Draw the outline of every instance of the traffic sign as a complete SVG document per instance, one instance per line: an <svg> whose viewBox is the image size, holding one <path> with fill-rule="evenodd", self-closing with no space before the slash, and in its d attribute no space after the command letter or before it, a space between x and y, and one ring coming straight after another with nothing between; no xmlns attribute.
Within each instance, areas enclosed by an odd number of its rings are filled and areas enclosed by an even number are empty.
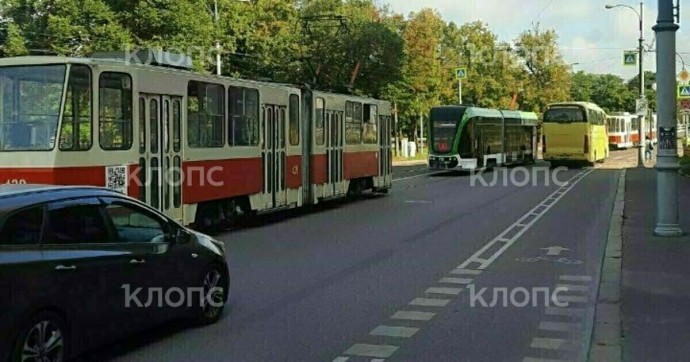
<svg viewBox="0 0 690 362"><path fill-rule="evenodd" d="M680 102L680 108L683 110L690 110L690 99L681 99Z"/></svg>
<svg viewBox="0 0 690 362"><path fill-rule="evenodd" d="M677 95L679 99L681 99L690 98L690 85L679 85L677 88Z"/></svg>
<svg viewBox="0 0 690 362"><path fill-rule="evenodd" d="M638 53L634 51L625 51L624 53L623 60L623 64L627 66L633 66L637 65L637 57Z"/></svg>
<svg viewBox="0 0 690 362"><path fill-rule="evenodd" d="M636 114L639 115L643 116L647 114L648 104L647 106L647 101L645 98L641 98L636 100Z"/></svg>
<svg viewBox="0 0 690 362"><path fill-rule="evenodd" d="M456 79L464 79L467 77L467 73L466 68L457 68L456 71Z"/></svg>
<svg viewBox="0 0 690 362"><path fill-rule="evenodd" d="M684 69L680 72L679 76L680 80L685 83L689 81L687 80L690 80L690 73L689 73Z"/></svg>

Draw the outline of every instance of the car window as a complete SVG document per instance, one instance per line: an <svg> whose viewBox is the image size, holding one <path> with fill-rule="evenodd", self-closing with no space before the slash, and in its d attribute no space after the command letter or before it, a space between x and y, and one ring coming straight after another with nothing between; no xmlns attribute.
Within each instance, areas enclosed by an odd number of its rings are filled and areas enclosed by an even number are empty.
<svg viewBox="0 0 690 362"><path fill-rule="evenodd" d="M74 244L97 243L104 243L111 242L106 225L102 216L100 206L96 205L75 205L48 211L48 215L50 235L47 241L50 244Z"/></svg>
<svg viewBox="0 0 690 362"><path fill-rule="evenodd" d="M120 203L114 203L106 207L107 214L111 219L117 233L118 241L128 243L138 243L165 242L165 229L162 222L156 218L133 206Z"/></svg>
<svg viewBox="0 0 690 362"><path fill-rule="evenodd" d="M10 216L6 221L0 232L0 245L11 245L15 246L36 245L40 243L43 220L43 207L35 207L20 211Z"/></svg>

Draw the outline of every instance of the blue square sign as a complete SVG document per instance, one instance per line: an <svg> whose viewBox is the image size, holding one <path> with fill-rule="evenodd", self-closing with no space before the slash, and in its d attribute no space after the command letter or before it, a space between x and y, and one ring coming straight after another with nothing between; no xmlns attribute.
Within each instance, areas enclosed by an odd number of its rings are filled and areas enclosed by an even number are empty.
<svg viewBox="0 0 690 362"><path fill-rule="evenodd" d="M459 79L465 79L467 75L466 68L457 68L456 71L456 78Z"/></svg>
<svg viewBox="0 0 690 362"><path fill-rule="evenodd" d="M677 89L677 95L679 99L681 99L690 98L690 85L679 85Z"/></svg>

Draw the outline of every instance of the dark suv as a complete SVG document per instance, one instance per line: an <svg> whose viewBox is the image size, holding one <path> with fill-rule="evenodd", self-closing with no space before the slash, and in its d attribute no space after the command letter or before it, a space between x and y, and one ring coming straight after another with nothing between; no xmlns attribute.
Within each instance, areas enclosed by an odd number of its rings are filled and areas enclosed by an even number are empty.
<svg viewBox="0 0 690 362"><path fill-rule="evenodd" d="M146 205L119 193L102 188L31 185L0 185L0 361L61 361L130 333L185 316L200 325L215 323L221 316L227 301L229 277L223 244L205 235L189 230Z"/></svg>

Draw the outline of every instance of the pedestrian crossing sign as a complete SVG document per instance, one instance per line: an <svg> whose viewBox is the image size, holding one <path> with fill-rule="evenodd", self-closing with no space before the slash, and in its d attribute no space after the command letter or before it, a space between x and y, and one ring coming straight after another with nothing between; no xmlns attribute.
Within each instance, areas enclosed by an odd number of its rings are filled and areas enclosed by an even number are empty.
<svg viewBox="0 0 690 362"><path fill-rule="evenodd" d="M631 51L625 51L624 53L623 62L624 60L624 65L629 66L633 66L637 65L637 52Z"/></svg>
<svg viewBox="0 0 690 362"><path fill-rule="evenodd" d="M677 87L677 94L679 99L683 99L690 98L690 85L681 85Z"/></svg>
<svg viewBox="0 0 690 362"><path fill-rule="evenodd" d="M456 71L456 78L459 79L465 79L467 75L466 69L464 68L457 68Z"/></svg>

